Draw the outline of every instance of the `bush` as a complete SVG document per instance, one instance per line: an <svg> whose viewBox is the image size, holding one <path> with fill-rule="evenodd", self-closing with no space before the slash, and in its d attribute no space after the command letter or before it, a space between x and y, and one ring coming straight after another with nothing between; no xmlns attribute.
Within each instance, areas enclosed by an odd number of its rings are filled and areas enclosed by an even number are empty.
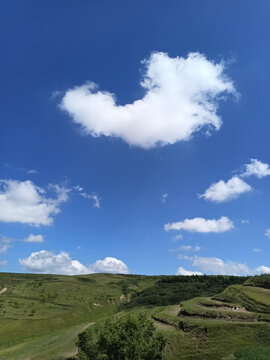
<svg viewBox="0 0 270 360"><path fill-rule="evenodd" d="M112 360L162 360L162 353L166 343L162 335L156 332L153 322L148 319L145 314L140 314L137 316L133 316L129 315L116 320L107 320L103 326L95 327L89 330L79 334L79 338L76 344L79 350L78 359L83 360L99 360L103 359Z"/></svg>

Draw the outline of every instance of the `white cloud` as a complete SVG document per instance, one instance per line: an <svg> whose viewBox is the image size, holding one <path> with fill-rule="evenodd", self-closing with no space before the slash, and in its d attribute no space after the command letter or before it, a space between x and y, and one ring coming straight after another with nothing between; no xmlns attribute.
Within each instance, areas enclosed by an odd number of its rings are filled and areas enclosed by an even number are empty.
<svg viewBox="0 0 270 360"><path fill-rule="evenodd" d="M270 273L270 268L263 265L254 269L250 268L247 264L239 263L228 260L225 261L219 258L215 257L207 257L191 256L179 255L180 259L188 260L192 262L192 266L196 267L205 273L211 274L222 275L232 275L239 276L254 275L264 273Z"/></svg>
<svg viewBox="0 0 270 360"><path fill-rule="evenodd" d="M11 239L5 236L1 236L0 239L0 254L6 253L9 248L11 247L11 242L12 244L13 239Z"/></svg>
<svg viewBox="0 0 270 360"><path fill-rule="evenodd" d="M102 260L98 260L93 264L90 267L93 272L112 273L120 273L125 274L129 273L129 270L127 266L122 260L112 257L106 257Z"/></svg>
<svg viewBox="0 0 270 360"><path fill-rule="evenodd" d="M194 251L196 252L201 250L201 247L199 246L193 246L195 247L188 245L182 245L181 247L180 245L180 250L183 251Z"/></svg>
<svg viewBox="0 0 270 360"><path fill-rule="evenodd" d="M266 229L265 234L266 237L270 238L270 228L268 229Z"/></svg>
<svg viewBox="0 0 270 360"><path fill-rule="evenodd" d="M95 194L88 194L84 192L81 192L81 196L86 199L95 201L93 206L97 208L100 208L100 202L101 198L97 197L99 196Z"/></svg>
<svg viewBox="0 0 270 360"><path fill-rule="evenodd" d="M194 271L185 270L183 267L179 267L176 273L176 275L183 275L187 276L198 275L204 275L200 272Z"/></svg>
<svg viewBox="0 0 270 360"><path fill-rule="evenodd" d="M4 163L4 166L13 170L25 173L30 175L35 174L39 173L38 172L37 170L33 169L29 169L22 167L18 167L11 165L8 163Z"/></svg>
<svg viewBox="0 0 270 360"><path fill-rule="evenodd" d="M118 259L111 257L106 257L105 259L96 261L95 263L89 266L85 266L77 260L74 260L70 258L69 254L63 251L58 254L44 250L39 251L31 253L28 258L19 259L21 266L25 269L32 272L39 273L47 273L69 275L87 274L92 273L98 272L111 273L121 273L125 274L129 272L127 265L122 261Z"/></svg>
<svg viewBox="0 0 270 360"><path fill-rule="evenodd" d="M242 222L240 223L245 224L247 224L251 221L247 219L245 219L240 221Z"/></svg>
<svg viewBox="0 0 270 360"><path fill-rule="evenodd" d="M214 183L206 190L204 194L200 195L198 196L203 198L210 201L219 203L232 200L237 198L243 193L248 192L252 190L252 187L244 181L238 177L234 176L226 182L222 180L216 183Z"/></svg>
<svg viewBox="0 0 270 360"><path fill-rule="evenodd" d="M261 266L256 268L255 271L256 274L270 274L270 267L268 267L263 265Z"/></svg>
<svg viewBox="0 0 270 360"><path fill-rule="evenodd" d="M252 175L253 175L259 178L262 178L266 176L270 176L270 168L269 164L265 163L263 163L260 161L256 159L250 159L250 164L248 164L244 165L245 171L243 172L241 176L244 177L248 177Z"/></svg>
<svg viewBox="0 0 270 360"><path fill-rule="evenodd" d="M233 275L248 275L250 274L250 270L247 265L230 261L229 260L224 262L223 260L215 257L199 257L195 256L193 259L192 265L197 267L203 271L212 273L216 274Z"/></svg>
<svg viewBox="0 0 270 360"><path fill-rule="evenodd" d="M0 260L0 266L4 266L7 265L8 262L6 260L2 260L1 262Z"/></svg>
<svg viewBox="0 0 270 360"><path fill-rule="evenodd" d="M164 193L163 195L162 193L161 201L162 203L166 203L168 197L168 193Z"/></svg>
<svg viewBox="0 0 270 360"><path fill-rule="evenodd" d="M145 90L145 96L141 99L137 100L130 104L122 105L117 105L115 95L106 91L99 91L97 85L91 82L71 89L66 92L60 104L61 109L68 112L74 122L82 126L85 133L96 137L102 135L120 138L131 145L149 148L158 145L172 144L178 141L188 141L194 133L205 127L208 134L213 130L219 130L222 123L221 119L217 114L218 101L222 99L221 95L227 93L236 94L233 83L224 75L224 63L215 64L199 53L191 53L185 58L178 57L171 58L164 52L153 52L148 60L143 61L146 69L141 85Z"/></svg>
<svg viewBox="0 0 270 360"><path fill-rule="evenodd" d="M62 251L58 254L44 250L38 252L34 252L27 258L19 259L21 266L29 271L38 273L42 273L63 274L68 275L85 274L89 273L89 269L78 261L71 259L68 253Z"/></svg>
<svg viewBox="0 0 270 360"><path fill-rule="evenodd" d="M256 252L262 252L262 249L257 248L253 248L253 251Z"/></svg>
<svg viewBox="0 0 270 360"><path fill-rule="evenodd" d="M25 237L24 242L35 243L40 243L44 242L44 238L43 235L39 234L37 235L31 234L26 238Z"/></svg>
<svg viewBox="0 0 270 360"><path fill-rule="evenodd" d="M53 216L60 212L59 204L68 200L68 190L57 185L51 185L52 190L56 193L57 197L53 199L45 197L46 191L42 188L37 186L30 180L19 182L21 181L11 180L0 180L0 222L17 222L36 226L43 225L49 225L53 223Z"/></svg>
<svg viewBox="0 0 270 360"><path fill-rule="evenodd" d="M222 216L220 219L208 219L200 218L186 219L183 221L165 224L163 228L167 231L172 230L183 230L191 232L210 233L210 232L219 233L225 232L231 230L234 226L232 221L227 217Z"/></svg>
<svg viewBox="0 0 270 360"><path fill-rule="evenodd" d="M174 236L172 239L173 242L179 241L179 240L183 239L183 235L181 234Z"/></svg>

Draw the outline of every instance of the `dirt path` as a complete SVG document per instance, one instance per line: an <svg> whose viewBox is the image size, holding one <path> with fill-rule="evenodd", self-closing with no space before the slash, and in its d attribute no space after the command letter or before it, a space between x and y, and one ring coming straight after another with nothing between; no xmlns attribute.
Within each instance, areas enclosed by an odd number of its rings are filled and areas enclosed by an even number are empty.
<svg viewBox="0 0 270 360"><path fill-rule="evenodd" d="M2 288L4 289L0 290L0 295L6 292L7 290L7 288Z"/></svg>

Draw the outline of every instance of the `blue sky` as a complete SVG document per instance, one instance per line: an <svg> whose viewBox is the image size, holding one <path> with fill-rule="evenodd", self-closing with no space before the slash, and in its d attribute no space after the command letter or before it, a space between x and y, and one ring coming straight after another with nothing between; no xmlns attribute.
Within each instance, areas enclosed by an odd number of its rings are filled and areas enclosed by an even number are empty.
<svg viewBox="0 0 270 360"><path fill-rule="evenodd" d="M83 1L19 1L11 0L2 5L0 24L1 50L0 65L1 77L0 138L0 270L12 272L47 272L69 274L97 272L114 272L148 274L256 274L270 271L270 210L269 95L270 91L269 76L270 50L268 44L270 6L268 1L194 1Z"/></svg>

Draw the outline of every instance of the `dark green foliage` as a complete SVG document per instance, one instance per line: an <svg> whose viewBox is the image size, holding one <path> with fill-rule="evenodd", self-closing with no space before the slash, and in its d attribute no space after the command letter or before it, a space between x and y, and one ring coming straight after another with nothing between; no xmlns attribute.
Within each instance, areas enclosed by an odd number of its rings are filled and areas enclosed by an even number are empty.
<svg viewBox="0 0 270 360"><path fill-rule="evenodd" d="M254 347L243 349L238 350L234 355L236 360L269 360L270 358L270 346L256 346L258 347Z"/></svg>
<svg viewBox="0 0 270 360"><path fill-rule="evenodd" d="M243 284L247 279L246 277L230 276L209 276L205 275L203 276L166 276L162 277L151 287L146 289L139 293L134 295L129 303L123 304L122 307L131 308L138 306L162 306L178 304L180 302L198 296L211 296L221 292L230 285L237 284Z"/></svg>
<svg viewBox="0 0 270 360"><path fill-rule="evenodd" d="M144 314L139 314L138 316L130 315L120 318L121 319L108 320L101 326L93 328L86 332L79 334L79 338L77 345L79 350L78 359L83 360L99 360L103 359L112 360L162 360L162 353L165 346L165 340L161 334L156 333L154 325Z"/></svg>
<svg viewBox="0 0 270 360"><path fill-rule="evenodd" d="M270 289L270 274L265 274L261 275L252 277L245 281L244 285L247 286L253 286L260 287L268 289Z"/></svg>

